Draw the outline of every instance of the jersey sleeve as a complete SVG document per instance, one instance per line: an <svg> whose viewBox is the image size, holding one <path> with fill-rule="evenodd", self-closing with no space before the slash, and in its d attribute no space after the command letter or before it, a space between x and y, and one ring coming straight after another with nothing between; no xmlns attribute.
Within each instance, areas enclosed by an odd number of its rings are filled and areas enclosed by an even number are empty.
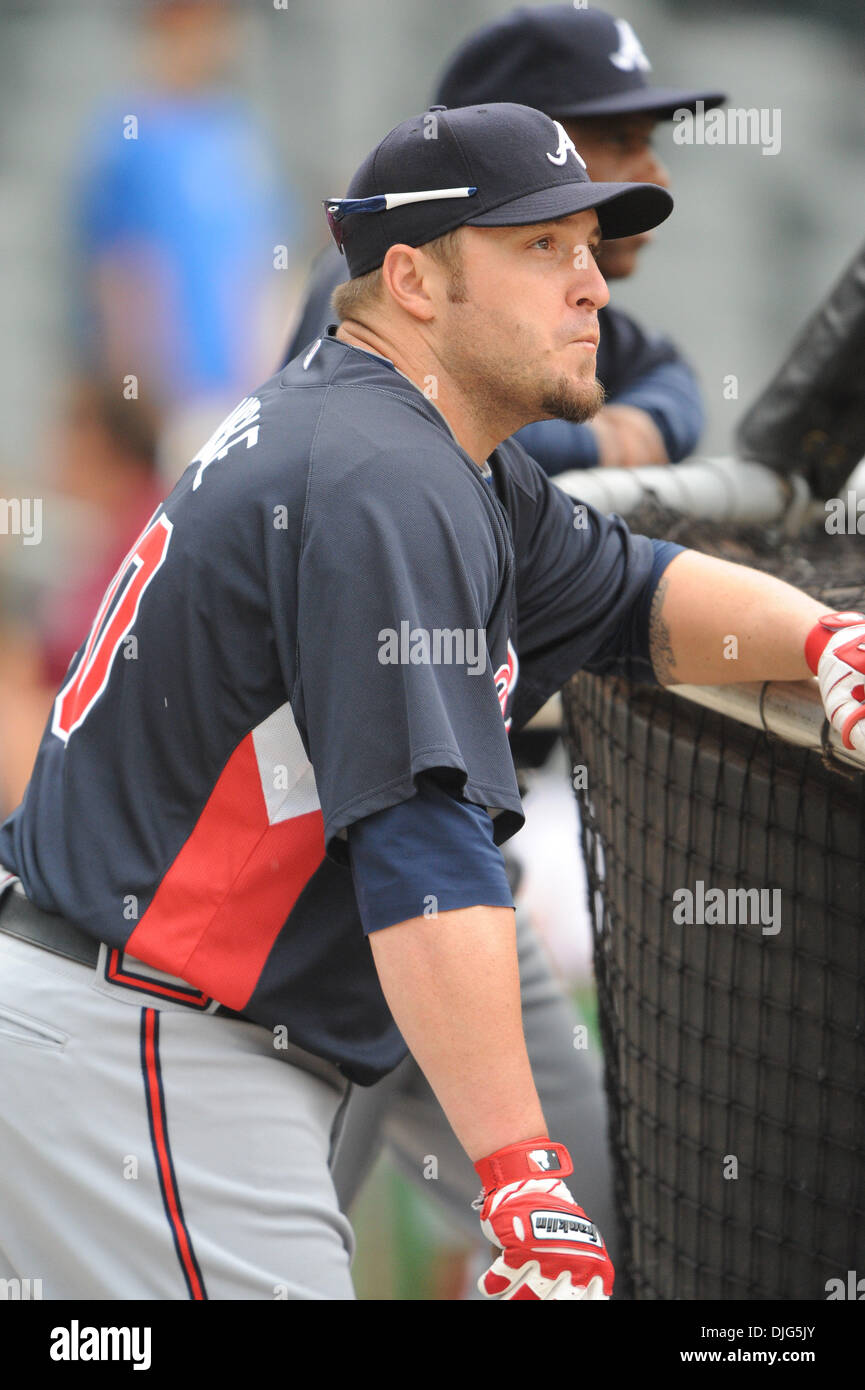
<svg viewBox="0 0 865 1390"><path fill-rule="evenodd" d="M646 643L634 620L654 571L655 549L650 538L632 533L621 516L603 514L590 505L575 501L547 478L540 466L521 451L514 478L514 517L517 560L518 648L521 668L514 709L514 728L520 728L580 668L599 674L617 672L635 680L654 682L655 676L646 653Z"/></svg>
<svg viewBox="0 0 865 1390"><path fill-rule="evenodd" d="M417 779L417 796L356 822L348 828L348 844L352 875L359 912L366 933L422 916L480 905L514 907L513 899L501 851L494 844L492 823L485 810L438 786L427 773Z"/></svg>
<svg viewBox="0 0 865 1390"><path fill-rule="evenodd" d="M503 629L500 605L509 549L492 507L461 457L411 456L408 451L398 457L384 452L326 482L312 473L299 571L297 690L291 701L306 735L323 817L327 853L338 862L348 863L345 829L356 821L414 796L417 776L424 771L492 814L497 844L522 825L522 809L496 686L489 636Z"/></svg>

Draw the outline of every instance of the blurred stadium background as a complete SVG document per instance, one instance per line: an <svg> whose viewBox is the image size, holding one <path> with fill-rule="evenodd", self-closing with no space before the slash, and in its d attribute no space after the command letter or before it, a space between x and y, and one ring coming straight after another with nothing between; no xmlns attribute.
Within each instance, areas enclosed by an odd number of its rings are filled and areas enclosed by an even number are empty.
<svg viewBox="0 0 865 1390"><path fill-rule="evenodd" d="M0 813L19 801L51 696L89 621L92 601L152 506L233 402L278 366L312 257L326 240L320 198L342 192L358 161L392 124L425 107L441 64L466 34L510 7L499 0L236 0L199 0L187 25L166 30L161 5L144 0L0 0L0 80L5 116L0 133L0 411L0 497L42 499L41 543L0 533ZM768 380L795 332L861 243L865 158L864 35L859 1L712 3L708 0L631 0L605 7L631 21L652 61L654 83L726 88L731 105L781 110L781 149L773 156L754 146L675 146L670 125L659 127L656 146L670 173L678 206L633 280L615 287L615 302L678 340L702 376L708 420L701 453L727 454L737 419ZM591 942L568 765L561 746L529 786L527 826L512 846L524 865L527 902L551 952L594 1028ZM466 1251L430 1205L382 1162L354 1214L360 1246L355 1272L361 1298L404 1299L458 1296L467 1283ZM105 139L108 123L157 111L170 152L175 131L189 158L171 171L182 200L170 208L133 209ZM201 341L178 348L170 313L141 300L119 252L125 235L145 228L183 264L191 304ZM196 265L220 275L218 313L211 299L217 281L194 275ZM134 417L118 406L137 390L141 407ZM143 323L150 335L136 344L128 325ZM723 388L735 376L738 397Z"/></svg>

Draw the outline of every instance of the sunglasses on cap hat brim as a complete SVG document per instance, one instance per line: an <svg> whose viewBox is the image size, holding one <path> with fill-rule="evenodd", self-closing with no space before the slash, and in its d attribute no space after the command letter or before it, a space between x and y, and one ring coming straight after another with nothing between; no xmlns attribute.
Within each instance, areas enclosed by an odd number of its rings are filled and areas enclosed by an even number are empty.
<svg viewBox="0 0 865 1390"><path fill-rule="evenodd" d="M437 200L472 197L478 192L475 186L456 188L375 195L362 199L335 198L322 200L329 228L338 249L344 255L342 220L349 215L382 212L410 204Z"/></svg>

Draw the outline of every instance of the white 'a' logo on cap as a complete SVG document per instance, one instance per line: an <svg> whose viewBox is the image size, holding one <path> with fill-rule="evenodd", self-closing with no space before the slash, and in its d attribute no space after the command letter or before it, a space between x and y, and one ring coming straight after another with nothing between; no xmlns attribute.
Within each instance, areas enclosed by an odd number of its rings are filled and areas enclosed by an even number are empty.
<svg viewBox="0 0 865 1390"><path fill-rule="evenodd" d="M637 70L650 71L651 65L633 29L628 21L616 18L615 22L619 37L619 50L609 55L611 63L624 72Z"/></svg>
<svg viewBox="0 0 865 1390"><path fill-rule="evenodd" d="M587 166L559 121L552 122L556 126L559 136L559 142L555 154L547 152L547 158L554 164L561 166L565 164L568 153L571 152L584 170Z"/></svg>

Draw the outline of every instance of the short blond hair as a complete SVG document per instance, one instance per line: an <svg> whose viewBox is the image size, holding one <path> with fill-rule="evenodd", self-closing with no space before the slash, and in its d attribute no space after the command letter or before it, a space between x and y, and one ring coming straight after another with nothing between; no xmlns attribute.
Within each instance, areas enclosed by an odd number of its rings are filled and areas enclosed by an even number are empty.
<svg viewBox="0 0 865 1390"><path fill-rule="evenodd" d="M382 293L382 276L380 267L363 275L340 284L334 290L331 297L332 306L340 322L349 319L357 319L359 315L381 303ZM465 289L460 240L461 226L423 245L421 249L450 272L449 297L456 302L465 298Z"/></svg>

